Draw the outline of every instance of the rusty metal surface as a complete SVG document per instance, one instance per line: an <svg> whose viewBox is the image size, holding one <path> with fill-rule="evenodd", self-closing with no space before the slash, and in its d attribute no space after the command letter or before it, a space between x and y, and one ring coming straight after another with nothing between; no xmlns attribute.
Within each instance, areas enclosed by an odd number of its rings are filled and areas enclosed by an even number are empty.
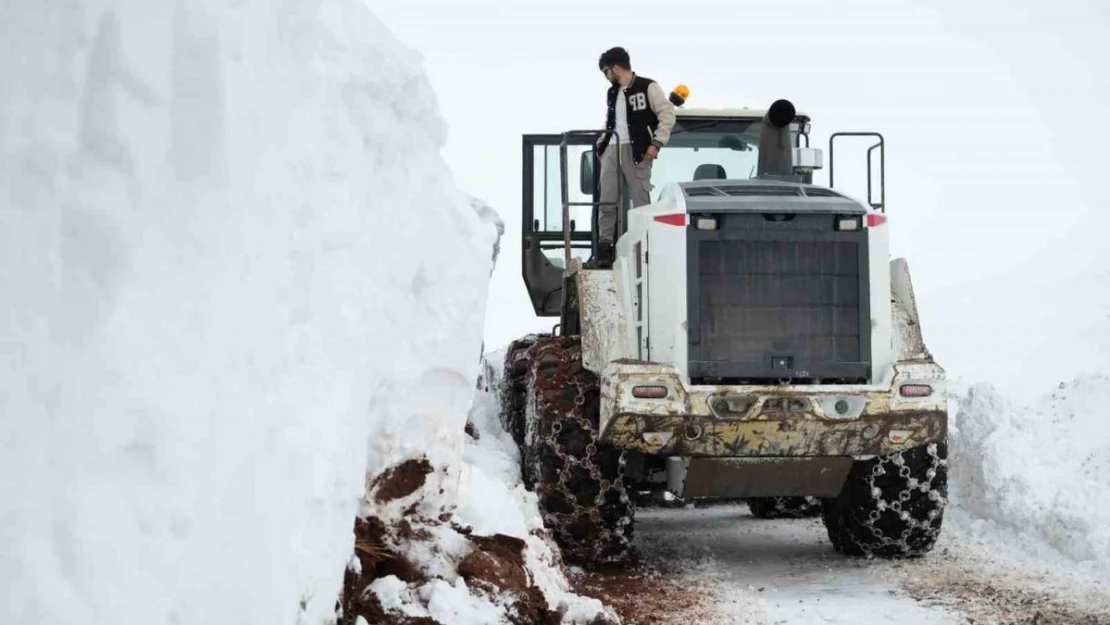
<svg viewBox="0 0 1110 625"><path fill-rule="evenodd" d="M907 261L902 258L891 260L890 267L891 276L892 312L894 316L895 340L899 358L904 359L932 359L925 344L918 314L916 300Z"/></svg>
<svg viewBox="0 0 1110 625"><path fill-rule="evenodd" d="M758 456L803 456L884 455L943 439L947 434L947 414L942 411L899 411L866 415L850 421L838 421L816 418L811 415L787 415L780 418L726 419L695 415L647 415L619 414L606 424L600 440L622 449L631 449L658 455L753 457Z"/></svg>
<svg viewBox="0 0 1110 625"><path fill-rule="evenodd" d="M608 363L624 356L623 351L628 332L628 319L622 304L615 271L593 270L578 272L576 276L581 333L582 356L584 367L598 375Z"/></svg>
<svg viewBox="0 0 1110 625"><path fill-rule="evenodd" d="M783 458L761 459L737 458L695 458L687 460L669 459L668 473L675 473L678 479L667 484L682 499L799 496L834 497L838 495L853 462L852 457L819 457L815 458Z"/></svg>
<svg viewBox="0 0 1110 625"><path fill-rule="evenodd" d="M610 363L601 379L601 420L602 440L617 447L661 455L743 457L766 456L816 456L889 454L945 438L947 431L947 394L944 369L929 361L898 362L882 383L869 385L829 385L685 386L675 366L624 360ZM898 386L908 383L930 383L935 392L927 398L906 398L897 393ZM635 398L631 391L637 385L665 385L669 390L666 399Z"/></svg>

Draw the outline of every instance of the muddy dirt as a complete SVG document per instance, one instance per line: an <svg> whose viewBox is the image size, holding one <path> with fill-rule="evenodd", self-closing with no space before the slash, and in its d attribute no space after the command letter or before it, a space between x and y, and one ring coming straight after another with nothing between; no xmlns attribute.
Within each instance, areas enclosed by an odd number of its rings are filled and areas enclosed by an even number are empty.
<svg viewBox="0 0 1110 625"><path fill-rule="evenodd" d="M349 567L345 570L342 593L338 603L343 615L338 621L339 625L353 625L357 616L363 616L368 622L386 625L443 625L432 619L419 619L386 612L373 594L364 591L376 579L393 575L407 583L418 585L427 581L427 576L404 555L403 551L393 547L396 542L397 528L391 528L376 517L357 518L354 525L354 553L360 565L358 572Z"/></svg>
<svg viewBox="0 0 1110 625"><path fill-rule="evenodd" d="M337 604L343 615L338 625L353 625L357 616L361 616L371 623L386 625L444 625L431 618L416 618L385 610L374 594L365 590L376 580L393 575L415 589L431 580L427 572L414 564L405 554L410 544L432 539L428 528L443 524L440 520L411 516L388 525L376 517L358 518L354 525L354 552L360 566L356 570L349 567L345 570L342 594ZM517 538L499 534L488 536L475 535L467 528L456 528L460 535L465 536L472 546L472 551L455 564L457 571L478 594L485 595L492 602L505 607L509 623L513 625L559 625L561 619L557 613L548 609L544 595L538 587L530 584L525 568L525 542ZM394 475L413 475L409 472Z"/></svg>
<svg viewBox="0 0 1110 625"><path fill-rule="evenodd" d="M997 571L976 570L965 566L954 558L942 554L928 565L904 569L901 586L909 595L926 604L944 606L961 612L969 624L1016 625L1110 625L1110 595L1099 598L1068 594L1045 586L1037 580L1021 579L1020 575Z"/></svg>
<svg viewBox="0 0 1110 625"><path fill-rule="evenodd" d="M641 560L636 560L622 566L606 566L587 571L577 570L570 575L575 593L598 599L612 607L620 617L624 625L668 625L676 623L699 623L713 609L707 610L705 596L688 587L669 581L667 573L663 568L650 565Z"/></svg>
<svg viewBox="0 0 1110 625"><path fill-rule="evenodd" d="M524 570L521 566L487 551L475 551L463 559L458 566L458 572L471 586L482 582L495 589L506 591L524 591L527 586L527 578Z"/></svg>
<svg viewBox="0 0 1110 625"><path fill-rule="evenodd" d="M426 458L407 460L396 466L390 468L379 475L371 482L369 490L379 503L385 503L411 495L424 485L426 476L432 472L433 468Z"/></svg>

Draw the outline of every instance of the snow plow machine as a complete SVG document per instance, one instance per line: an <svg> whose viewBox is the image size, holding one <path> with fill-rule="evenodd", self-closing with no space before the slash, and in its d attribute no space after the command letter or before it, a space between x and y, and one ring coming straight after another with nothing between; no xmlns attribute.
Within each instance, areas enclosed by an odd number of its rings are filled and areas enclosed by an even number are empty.
<svg viewBox="0 0 1110 625"><path fill-rule="evenodd" d="M501 422L521 450L522 480L538 497L542 516L568 561L588 566L622 561L630 552L635 507L642 501L745 501L756 518L821 516L834 550L849 556L906 557L929 553L939 536L947 495L947 396L945 372L925 348L907 262L889 258L883 137L877 133L833 133L829 138L829 186L813 184L813 171L822 167L823 151L809 147L810 119L787 100L776 100L767 110L677 108L672 137L653 165L652 203L631 209L619 199L616 253L611 269L589 269L583 261L596 253L599 163L594 147L603 130L523 136L522 275L536 315L560 318L550 334L530 334L508 345L500 384ZM867 203L856 200L835 188L833 144L845 135L877 139L867 152ZM876 149L880 175L871 180Z"/></svg>

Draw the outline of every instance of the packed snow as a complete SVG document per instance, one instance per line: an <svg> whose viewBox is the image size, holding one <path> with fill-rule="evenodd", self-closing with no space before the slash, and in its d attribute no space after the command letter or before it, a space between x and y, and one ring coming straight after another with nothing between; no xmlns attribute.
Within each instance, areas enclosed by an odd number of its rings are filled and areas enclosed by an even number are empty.
<svg viewBox="0 0 1110 625"><path fill-rule="evenodd" d="M1110 460L1110 374L1094 374L1063 384L1031 406L1015 405L987 384L977 384L958 397L952 453L953 497L955 503L975 517L1032 540L1047 544L1093 574L1110 577Z"/></svg>
<svg viewBox="0 0 1110 625"><path fill-rule="evenodd" d="M361 1L179 3L174 1L6 4L0 24L0 208L0 293L3 437L0 447L0 574L7 586L0 621L15 623L319 623L331 618L353 543L352 526L365 490L364 475L424 454L438 470L429 477L439 507L450 508L456 499L465 445L462 434L478 372L487 288L501 228L496 212L458 191L440 154L446 131L418 55L399 44ZM479 613L457 582L440 582L425 597L432 612ZM480 505L470 502L467 517L493 527ZM475 468L462 484L489 489L489 482ZM535 525L534 514L521 509L514 533Z"/></svg>

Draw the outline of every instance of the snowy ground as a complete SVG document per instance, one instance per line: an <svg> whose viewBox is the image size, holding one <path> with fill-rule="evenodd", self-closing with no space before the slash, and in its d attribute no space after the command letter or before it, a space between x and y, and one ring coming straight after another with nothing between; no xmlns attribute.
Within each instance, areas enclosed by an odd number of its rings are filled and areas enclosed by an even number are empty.
<svg viewBox="0 0 1110 625"><path fill-rule="evenodd" d="M696 509L640 509L637 515L637 547L645 562L638 593L620 596L624 586L610 583L615 573L594 574L586 577L623 608L627 623L777 624L898 622L907 624L978 623L1110 623L1110 592L1096 580L1072 576L1056 562L1041 560L1032 568L1025 553L1009 545L998 551L999 541L983 543L969 536L961 514L949 519L947 531L936 552L923 560L901 562L848 560L832 551L819 519L767 520L753 518L744 505L728 504ZM656 605L642 603L653 592L672 595L698 593L695 602L683 597Z"/></svg>

